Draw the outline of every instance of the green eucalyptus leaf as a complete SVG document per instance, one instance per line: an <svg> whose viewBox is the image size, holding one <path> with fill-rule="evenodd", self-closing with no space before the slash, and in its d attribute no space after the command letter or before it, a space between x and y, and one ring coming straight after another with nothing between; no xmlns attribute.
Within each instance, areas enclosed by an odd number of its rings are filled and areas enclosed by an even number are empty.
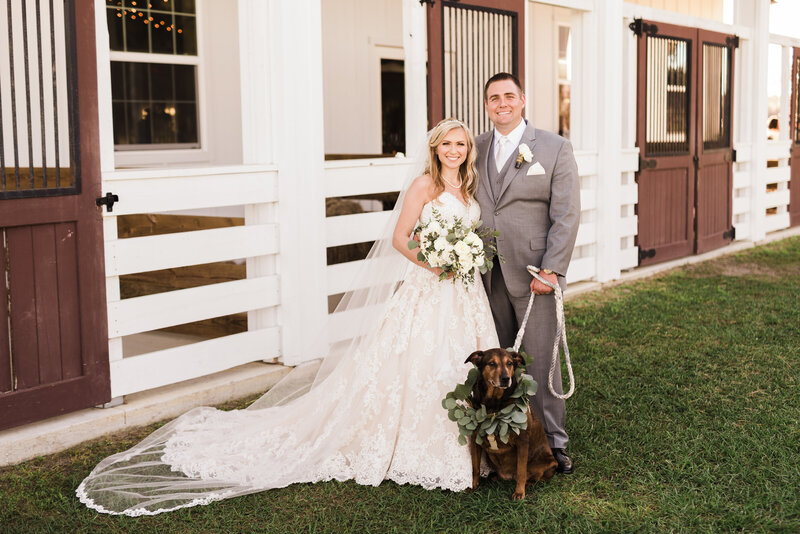
<svg viewBox="0 0 800 534"><path fill-rule="evenodd" d="M500 435L500 440L505 444L507 444L509 440L509 436L508 433L506 433Z"/></svg>
<svg viewBox="0 0 800 534"><path fill-rule="evenodd" d="M459 435L458 438L458 443L461 445L466 445L467 443L467 441L464 435Z"/></svg>
<svg viewBox="0 0 800 534"><path fill-rule="evenodd" d="M410 239L408 243L408 248L411 250L418 247L419 246L418 242L413 239Z"/></svg>
<svg viewBox="0 0 800 534"><path fill-rule="evenodd" d="M527 421L527 414L519 411L515 411L511 414L511 418L513 422L518 423L522 423Z"/></svg>
<svg viewBox="0 0 800 534"><path fill-rule="evenodd" d="M420 262L425 262L426 259L424 254L422 252L418 252L417 256L417 260L422 261Z"/></svg>
<svg viewBox="0 0 800 534"><path fill-rule="evenodd" d="M449 410L454 409L457 405L456 399L452 397L448 397L444 399L445 408Z"/></svg>
<svg viewBox="0 0 800 534"><path fill-rule="evenodd" d="M456 397L462 399L466 399L471 392L471 388L470 388L464 384L458 384L455 389Z"/></svg>
<svg viewBox="0 0 800 534"><path fill-rule="evenodd" d="M459 408L460 409L455 409L454 414L456 417L459 420L465 416L465 414L463 410Z"/></svg>
<svg viewBox="0 0 800 534"><path fill-rule="evenodd" d="M476 444L481 445L483 444L483 439L481 435L480 434L476 434L475 439ZM461 437L460 435L459 437Z"/></svg>

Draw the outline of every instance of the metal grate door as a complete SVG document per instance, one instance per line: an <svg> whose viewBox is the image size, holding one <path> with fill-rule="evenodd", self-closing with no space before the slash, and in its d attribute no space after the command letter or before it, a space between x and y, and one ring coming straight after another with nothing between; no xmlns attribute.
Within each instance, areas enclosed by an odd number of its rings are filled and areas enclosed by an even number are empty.
<svg viewBox="0 0 800 534"><path fill-rule="evenodd" d="M457 1L447 1L435 2L429 9L428 25L429 43L429 121L431 127L444 117L455 117L464 121L476 135L490 128L490 122L484 110L483 97L483 87L487 79L499 72L510 72L522 80L524 75L523 22L524 2L520 0L473 0L468 3Z"/></svg>
<svg viewBox="0 0 800 534"><path fill-rule="evenodd" d="M8 37L0 57L0 199L20 198L73 194L80 192L79 152L78 140L76 77L74 51L74 0L58 1L38 1L7 0L6 5L0 9L0 35Z"/></svg>

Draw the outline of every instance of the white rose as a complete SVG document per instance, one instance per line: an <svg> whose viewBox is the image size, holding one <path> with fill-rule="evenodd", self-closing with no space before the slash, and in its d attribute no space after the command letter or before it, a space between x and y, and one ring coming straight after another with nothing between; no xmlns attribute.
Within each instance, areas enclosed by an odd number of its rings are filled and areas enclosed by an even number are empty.
<svg viewBox="0 0 800 534"><path fill-rule="evenodd" d="M471 253L470 246L466 242L462 241L458 241L454 246L454 250L458 255L462 257L467 255Z"/></svg>
<svg viewBox="0 0 800 534"><path fill-rule="evenodd" d="M479 267L483 266L485 262L484 257L483 255L479 255L475 257L474 262L475 266Z"/></svg>
<svg viewBox="0 0 800 534"><path fill-rule="evenodd" d="M440 251L446 250L450 246L445 237L437 237L433 244L435 250Z"/></svg>
<svg viewBox="0 0 800 534"><path fill-rule="evenodd" d="M460 258L461 271L466 273L470 271L474 267L473 256L469 255Z"/></svg>
<svg viewBox="0 0 800 534"><path fill-rule="evenodd" d="M427 256L427 263L432 267L439 267L440 265L440 258L438 254L432 253Z"/></svg>
<svg viewBox="0 0 800 534"><path fill-rule="evenodd" d="M523 158L526 162L530 163L533 159L533 155L529 147L524 143L519 144L519 153Z"/></svg>
<svg viewBox="0 0 800 534"><path fill-rule="evenodd" d="M430 233L434 233L441 236L442 235L446 235L446 233L438 221L432 221L427 227L427 231Z"/></svg>

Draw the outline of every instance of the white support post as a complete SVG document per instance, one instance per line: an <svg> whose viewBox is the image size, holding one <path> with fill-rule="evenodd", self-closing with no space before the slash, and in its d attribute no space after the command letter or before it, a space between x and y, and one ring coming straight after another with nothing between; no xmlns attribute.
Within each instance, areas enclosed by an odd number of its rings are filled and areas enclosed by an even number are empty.
<svg viewBox="0 0 800 534"><path fill-rule="evenodd" d="M416 157L413 151L423 146L427 130L427 73L426 69L427 59L427 5L422 5L416 0L403 0L403 30L405 95L406 157Z"/></svg>
<svg viewBox="0 0 800 534"><path fill-rule="evenodd" d="M735 23L753 27L752 39L744 41L742 48L740 73L742 81L741 87L743 95L740 110L750 110L750 117L742 117L741 141L752 143L752 156L750 164L750 239L757 242L766 236L766 191L763 177L766 171L766 123L768 115L767 81L768 76L769 20L769 0L738 0L735 6Z"/></svg>
<svg viewBox="0 0 800 534"><path fill-rule="evenodd" d="M264 21L270 20L271 14L268 4L259 0L239 0L239 33L240 67L242 113L242 164L272 164L275 151L272 143L274 126L271 115L271 77L273 60L279 59L271 53L271 45L268 33L264 31ZM276 208L273 203L245 205L245 226L281 222L276 220ZM277 266L273 255L246 259L247 278L256 278L276 274ZM277 324L279 320L275 309L250 310L247 314L248 331L260 330Z"/></svg>
<svg viewBox="0 0 800 534"><path fill-rule="evenodd" d="M280 276L281 301L279 319L282 330L281 360L288 365L324 355L327 337L326 326L327 320L324 156L321 0L269 1L266 21L258 20L269 39L272 148L279 174L277 218L279 226L280 249L277 269ZM261 50L242 50L243 54L259 54ZM349 106L355 102L341 102Z"/></svg>
<svg viewBox="0 0 800 534"><path fill-rule="evenodd" d="M623 145L622 135L623 101L623 71L622 67L623 43L623 0L596 0L593 18L597 28L594 52L596 72L601 73L593 86L596 90L596 102L603 105L596 105L596 130L598 159L596 188L597 198L597 214L596 227L604 229L596 235L596 281L603 282L619 278L620 274L621 243L619 230L621 189L621 174L620 155Z"/></svg>
<svg viewBox="0 0 800 534"><path fill-rule="evenodd" d="M95 16L96 58L98 84L97 98L99 123L99 150L102 193L105 193L108 188L102 178L108 173L113 172L115 168L110 63L110 48L107 27L107 11L106 2L102 0L94 0ZM106 277L106 304L120 301L120 284L118 276ZM104 242L114 241L118 239L117 217L113 216L103 217L103 230ZM108 338L109 356L109 364L123 359L123 346L121 337ZM120 396L111 399L99 407L108 408L123 404L124 398Z"/></svg>

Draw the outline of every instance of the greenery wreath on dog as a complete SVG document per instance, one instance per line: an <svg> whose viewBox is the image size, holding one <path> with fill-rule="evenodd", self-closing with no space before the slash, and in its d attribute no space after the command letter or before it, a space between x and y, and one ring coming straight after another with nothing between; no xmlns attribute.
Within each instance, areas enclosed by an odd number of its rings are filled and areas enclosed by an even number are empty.
<svg viewBox="0 0 800 534"><path fill-rule="evenodd" d="M489 412L483 403L477 409L472 405L469 397L478 378L479 371L476 365L469 371L465 383L457 385L454 391L449 392L443 400L442 405L448 412L449 419L457 423L459 430L458 442L462 445L466 445L467 437L474 434L476 443L482 446L484 439L494 440L488 436L496 437L504 443L508 443L511 431L518 435L521 431L527 429L527 415L529 404L529 396L534 395L538 388L537 382L529 375L524 373L521 367L516 369L514 375L517 385L510 397L514 401L497 412ZM529 361L529 357L521 351L520 352L527 365Z"/></svg>

